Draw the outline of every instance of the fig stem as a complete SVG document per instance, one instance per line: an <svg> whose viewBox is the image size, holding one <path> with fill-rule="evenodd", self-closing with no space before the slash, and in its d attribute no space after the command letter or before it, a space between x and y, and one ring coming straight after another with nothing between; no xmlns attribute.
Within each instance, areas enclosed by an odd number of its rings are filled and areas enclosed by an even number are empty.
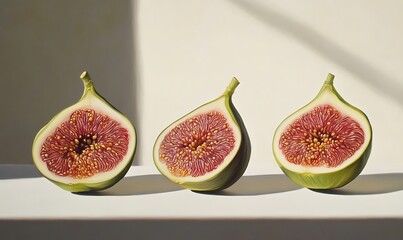
<svg viewBox="0 0 403 240"><path fill-rule="evenodd" d="M80 77L82 80L84 84L84 92L83 96L85 96L87 92L93 90L94 88L92 80L88 72L86 71L84 71L80 76Z"/></svg>
<svg viewBox="0 0 403 240"><path fill-rule="evenodd" d="M224 95L232 95L234 92L236 88L239 84L239 81L234 77L233 77L230 83L227 87L224 93Z"/></svg>
<svg viewBox="0 0 403 240"><path fill-rule="evenodd" d="M84 71L81 75L80 77L83 81L85 85L86 86L92 84L92 80L88 72L86 71Z"/></svg>
<svg viewBox="0 0 403 240"><path fill-rule="evenodd" d="M329 73L328 74L328 75L325 81L325 84L332 85L333 85L333 81L335 77L333 74Z"/></svg>

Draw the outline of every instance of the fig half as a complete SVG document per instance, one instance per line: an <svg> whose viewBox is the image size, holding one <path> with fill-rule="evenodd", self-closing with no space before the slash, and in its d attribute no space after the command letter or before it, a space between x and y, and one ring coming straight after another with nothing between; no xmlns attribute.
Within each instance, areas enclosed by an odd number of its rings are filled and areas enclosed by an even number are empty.
<svg viewBox="0 0 403 240"><path fill-rule="evenodd" d="M60 112L46 125L39 131L34 140L32 148L33 161L42 175L65 190L73 192L85 192L106 189L118 182L126 174L132 163L136 145L136 131L131 121L116 109L97 93L89 75L86 71L81 74L84 85L84 93L78 102Z"/></svg>
<svg viewBox="0 0 403 240"><path fill-rule="evenodd" d="M166 177L173 182L178 184L185 188L197 191L217 191L225 189L235 183L243 174L247 167L250 158L251 148L249 137L243 122L239 114L233 104L231 99L235 89L240 82L234 77L221 97L201 106L173 123L163 130L156 140L153 150L153 156L154 162L159 171Z"/></svg>
<svg viewBox="0 0 403 240"><path fill-rule="evenodd" d="M357 177L365 167L371 151L372 137L372 128L367 116L360 110L345 101L336 90L333 85L334 75L329 73L327 78L317 96L308 104L286 118L276 129L273 140L273 150L274 156L279 166L288 177L298 184L307 188L316 189L328 189L341 187L347 184Z"/></svg>

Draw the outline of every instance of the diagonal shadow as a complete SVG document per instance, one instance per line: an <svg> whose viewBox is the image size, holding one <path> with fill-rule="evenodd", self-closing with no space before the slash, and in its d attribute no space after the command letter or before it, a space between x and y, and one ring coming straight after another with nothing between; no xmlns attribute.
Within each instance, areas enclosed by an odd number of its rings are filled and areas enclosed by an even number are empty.
<svg viewBox="0 0 403 240"><path fill-rule="evenodd" d="M302 188L290 180L283 174L277 174L273 175L264 175L244 176L239 179L235 184L225 190L209 192L198 192L196 193L215 195L240 196L249 196L271 194L278 193L296 190Z"/></svg>
<svg viewBox="0 0 403 240"><path fill-rule="evenodd" d="M384 95L397 101L403 106L403 86L400 80L388 75L373 65L349 52L338 44L325 36L306 25L280 13L270 8L267 4L263 5L253 1L239 0L230 0L229 2L240 8L253 17L267 25L275 28L284 34L289 35L297 39L318 54L334 62L356 76L359 79L369 84L374 89L381 92Z"/></svg>
<svg viewBox="0 0 403 240"><path fill-rule="evenodd" d="M341 188L336 189L324 190L313 190L313 191L322 193L338 195L361 195L382 194L394 192L403 190L403 173L384 173L382 174L378 174L360 175L353 181L347 185Z"/></svg>
<svg viewBox="0 0 403 240"><path fill-rule="evenodd" d="M78 195L95 196L119 196L140 195L160 193L183 190L185 189L178 185L171 182L161 175L153 174L154 175L149 175L135 176L125 177L120 181L110 188L105 190L81 193L73 193Z"/></svg>
<svg viewBox="0 0 403 240"><path fill-rule="evenodd" d="M36 165L18 165L10 164L12 165L7 164L3 164L0 168L0 180L5 179L14 179L31 178L35 178L42 177L42 176L35 166Z"/></svg>

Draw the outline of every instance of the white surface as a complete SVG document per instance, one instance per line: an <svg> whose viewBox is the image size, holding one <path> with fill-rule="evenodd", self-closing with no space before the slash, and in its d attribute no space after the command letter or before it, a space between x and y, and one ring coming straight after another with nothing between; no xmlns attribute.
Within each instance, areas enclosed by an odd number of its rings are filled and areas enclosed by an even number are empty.
<svg viewBox="0 0 403 240"><path fill-rule="evenodd" d="M299 187L292 182L277 169L269 169L267 165L256 166L248 169L246 175L238 182L230 188L218 194L203 194L189 191L171 183L158 173L155 168L146 166L132 167L126 177L114 187L95 194L84 194L80 195L66 192L39 175L33 166L0 165L0 190L1 194L0 219L34 220L53 219L65 220L70 219L95 219L100 220L123 219L227 219L359 219L389 219L394 218L403 219L403 210L401 206L403 199L403 165L397 165L384 168L378 165L369 165L362 174L353 182L343 188L327 192L318 192Z"/></svg>

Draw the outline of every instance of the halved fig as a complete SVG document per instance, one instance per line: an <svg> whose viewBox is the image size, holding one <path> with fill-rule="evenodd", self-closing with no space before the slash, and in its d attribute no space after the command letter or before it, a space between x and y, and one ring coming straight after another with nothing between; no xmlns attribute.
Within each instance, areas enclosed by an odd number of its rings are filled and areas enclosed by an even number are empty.
<svg viewBox="0 0 403 240"><path fill-rule="evenodd" d="M231 82L223 94L218 98L208 103L201 106L173 123L163 130L156 140L153 151L154 162L159 171L171 181L184 187L196 191L216 191L225 189L235 183L243 174L248 164L250 156L251 148L249 137L243 122L239 114L233 104L231 99L235 89L239 83L237 79L233 78Z"/></svg>
<svg viewBox="0 0 403 240"><path fill-rule="evenodd" d="M286 118L276 129L273 140L273 151L275 159L282 170L290 179L304 187L315 189L328 189L342 187L357 177L366 165L371 150L372 138L372 127L366 115L360 110L345 101L336 90L333 85L334 76L330 73L317 96L308 104Z"/></svg>
<svg viewBox="0 0 403 240"><path fill-rule="evenodd" d="M78 102L60 112L46 125L39 131L34 140L32 148L33 161L42 175L65 190L73 192L82 192L106 189L118 182L126 173L131 166L136 146L136 131L130 120L117 110L98 94L88 73L83 71L81 78L84 84L84 93Z"/></svg>

